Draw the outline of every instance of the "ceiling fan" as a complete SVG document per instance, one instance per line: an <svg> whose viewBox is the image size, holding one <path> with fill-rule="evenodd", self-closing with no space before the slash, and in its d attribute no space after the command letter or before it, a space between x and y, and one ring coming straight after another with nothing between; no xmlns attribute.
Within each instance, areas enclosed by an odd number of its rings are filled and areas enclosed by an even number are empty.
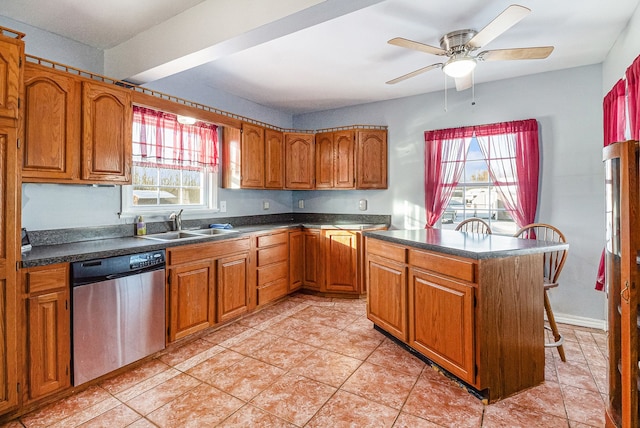
<svg viewBox="0 0 640 428"><path fill-rule="evenodd" d="M510 5L479 32L471 29L458 30L445 34L440 40L440 48L399 37L393 38L387 42L390 44L449 58L445 62L432 64L386 82L388 84L394 84L436 68L441 68L445 74L455 79L456 89L460 91L471 87L473 83L472 73L478 61L545 59L553 52L554 46L548 46L491 50L485 50L473 56L473 52L481 48L506 31L525 17L531 10L521 5Z"/></svg>

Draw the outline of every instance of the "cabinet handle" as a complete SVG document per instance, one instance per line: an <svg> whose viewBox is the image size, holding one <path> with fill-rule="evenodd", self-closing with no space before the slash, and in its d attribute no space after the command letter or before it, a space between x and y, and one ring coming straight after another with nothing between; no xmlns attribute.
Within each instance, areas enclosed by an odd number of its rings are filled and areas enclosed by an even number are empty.
<svg viewBox="0 0 640 428"><path fill-rule="evenodd" d="M624 301L629 302L629 285L628 281L625 281L625 286L621 292L621 296Z"/></svg>

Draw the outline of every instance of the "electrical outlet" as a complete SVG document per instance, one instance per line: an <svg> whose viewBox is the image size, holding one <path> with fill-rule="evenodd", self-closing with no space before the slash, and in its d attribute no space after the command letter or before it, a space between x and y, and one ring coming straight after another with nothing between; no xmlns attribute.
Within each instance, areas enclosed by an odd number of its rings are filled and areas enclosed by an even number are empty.
<svg viewBox="0 0 640 428"><path fill-rule="evenodd" d="M302 200L298 200L298 208L303 209L304 209L304 200L300 199Z"/></svg>
<svg viewBox="0 0 640 428"><path fill-rule="evenodd" d="M268 210L270 207L270 205L268 201L263 201L263 208L264 210Z"/></svg>
<svg viewBox="0 0 640 428"><path fill-rule="evenodd" d="M226 201L220 201L219 206L220 212L225 213L227 210L227 206Z"/></svg>
<svg viewBox="0 0 640 428"><path fill-rule="evenodd" d="M368 210L367 209L367 201L366 199L363 199L359 200L359 210L364 211Z"/></svg>

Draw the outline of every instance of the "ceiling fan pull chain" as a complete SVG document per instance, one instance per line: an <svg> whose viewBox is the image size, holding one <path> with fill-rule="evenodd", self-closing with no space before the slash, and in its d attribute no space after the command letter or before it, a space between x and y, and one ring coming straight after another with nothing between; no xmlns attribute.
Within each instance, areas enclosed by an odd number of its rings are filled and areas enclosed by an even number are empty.
<svg viewBox="0 0 640 428"><path fill-rule="evenodd" d="M475 74L472 70L471 76L472 82L472 101L471 105L474 106L475 106Z"/></svg>
<svg viewBox="0 0 640 428"><path fill-rule="evenodd" d="M444 79L444 111L447 112L447 78L446 74L443 73Z"/></svg>

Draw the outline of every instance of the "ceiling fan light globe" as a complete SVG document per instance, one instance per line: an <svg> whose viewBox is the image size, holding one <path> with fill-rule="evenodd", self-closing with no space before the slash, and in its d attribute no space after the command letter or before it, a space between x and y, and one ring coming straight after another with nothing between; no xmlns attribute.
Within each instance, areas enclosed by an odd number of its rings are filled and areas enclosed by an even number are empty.
<svg viewBox="0 0 640 428"><path fill-rule="evenodd" d="M442 68L444 73L453 78L457 78L466 76L472 72L476 66L476 59L469 57L454 57L447 61Z"/></svg>

